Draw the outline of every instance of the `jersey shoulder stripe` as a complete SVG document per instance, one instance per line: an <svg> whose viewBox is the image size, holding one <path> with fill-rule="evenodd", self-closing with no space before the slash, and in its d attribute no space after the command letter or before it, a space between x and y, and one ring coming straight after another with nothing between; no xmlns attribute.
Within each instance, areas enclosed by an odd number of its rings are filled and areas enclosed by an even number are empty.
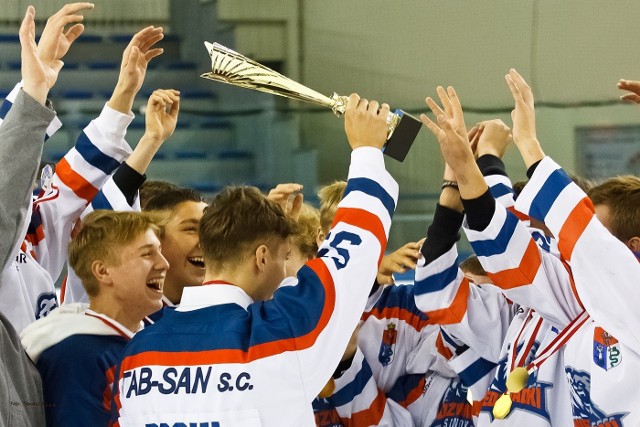
<svg viewBox="0 0 640 427"><path fill-rule="evenodd" d="M530 212L530 216L543 220L553 205L564 188L572 182L564 170L560 169L556 169L549 176L533 199Z"/></svg>
<svg viewBox="0 0 640 427"><path fill-rule="evenodd" d="M149 365L172 366L176 364L190 366L206 364L245 363L290 351L306 349L312 345L330 320L335 304L335 290L332 277L322 259L316 259L309 262L301 274L305 274L308 280L315 280L317 285L285 287L278 291L282 293L296 291L296 288L323 288L325 293L323 306L315 326L301 322L279 322L278 328L268 328L275 322L262 320L260 316L265 307L273 304L275 299L265 303L251 304L245 316L229 315L232 311L245 310L234 304L210 307L190 312L167 311L160 321L138 333L127 349L127 354L122 363L122 372ZM166 337L179 328L181 318L188 324L216 324L216 318L225 318L225 332L235 327L245 329L250 327L252 331L250 343L243 339L244 333L207 334L208 339L186 339L181 342L182 351L175 351L176 343L167 341ZM227 321L234 318L232 324ZM154 348L150 352L145 348ZM303 307L308 311L310 307Z"/></svg>
<svg viewBox="0 0 640 427"><path fill-rule="evenodd" d="M77 196L87 201L87 202L93 199L98 192L98 189L96 188L81 175L72 169L66 158L60 160L56 166L56 174L62 183L66 185Z"/></svg>
<svg viewBox="0 0 640 427"><path fill-rule="evenodd" d="M435 274L428 276L416 281L414 286L416 286L415 295L421 295L441 291L455 281L458 276L459 270L457 263L455 263L444 270Z"/></svg>
<svg viewBox="0 0 640 427"><path fill-rule="evenodd" d="M77 141L75 147L78 153L92 166L100 170L107 175L108 175L120 165L120 162L114 158L104 153L92 142L83 130Z"/></svg>
<svg viewBox="0 0 640 427"><path fill-rule="evenodd" d="M516 216L505 210L496 209L496 215L505 215L504 221L497 234L494 238L486 239L470 239L474 252L479 256L484 256L486 257L501 254L504 249L508 246L508 242L512 239L517 225L519 221Z"/></svg>
<svg viewBox="0 0 640 427"><path fill-rule="evenodd" d="M396 206L393 197L377 182L368 178L351 178L348 182L343 197L344 199L353 191L359 191L376 198L380 200L383 205L386 209L390 217L393 215Z"/></svg>

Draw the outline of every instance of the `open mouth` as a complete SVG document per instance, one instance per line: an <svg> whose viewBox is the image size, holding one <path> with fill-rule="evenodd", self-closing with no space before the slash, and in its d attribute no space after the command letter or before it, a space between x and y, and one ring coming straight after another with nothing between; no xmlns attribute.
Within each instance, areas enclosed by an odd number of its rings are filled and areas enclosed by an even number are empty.
<svg viewBox="0 0 640 427"><path fill-rule="evenodd" d="M160 278L156 278L158 279L151 279L146 283L147 287L148 287L156 291L162 292L162 290L164 279Z"/></svg>
<svg viewBox="0 0 640 427"><path fill-rule="evenodd" d="M190 257L186 259L193 265L199 268L205 269L204 268L204 261L203 257Z"/></svg>

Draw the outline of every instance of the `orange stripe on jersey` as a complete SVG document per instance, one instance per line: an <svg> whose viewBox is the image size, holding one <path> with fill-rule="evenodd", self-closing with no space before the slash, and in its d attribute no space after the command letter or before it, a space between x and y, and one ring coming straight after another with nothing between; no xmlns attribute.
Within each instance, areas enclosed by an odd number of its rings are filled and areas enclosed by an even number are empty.
<svg viewBox="0 0 640 427"><path fill-rule="evenodd" d="M408 325L412 327L417 331L421 331L424 327L430 323L428 318L426 319L422 319L415 314L405 309L398 307L385 307L381 309L377 308L363 314L361 318L362 321L366 321L370 317L374 317L378 319L385 319L396 318L403 321Z"/></svg>
<svg viewBox="0 0 640 427"><path fill-rule="evenodd" d="M61 289L60 294L61 300L61 304L64 303L66 290L68 275L65 275L61 284Z"/></svg>
<svg viewBox="0 0 640 427"><path fill-rule="evenodd" d="M122 363L122 373L139 367L155 365L164 366L175 366L178 360L180 365L188 366L214 364L247 363L260 359L273 356L288 351L303 350L312 346L328 323L333 313L335 306L335 286L331 275L322 259L315 259L308 262L307 266L315 272L321 281L325 290L325 300L323 309L315 328L305 335L268 342L252 346L246 351L238 349L223 349L192 352L171 352L149 351L126 357Z"/></svg>
<svg viewBox="0 0 640 427"><path fill-rule="evenodd" d="M56 174L61 181L68 187L79 197L87 201L91 201L99 191L92 184L79 174L73 170L65 158L62 158L56 166Z"/></svg>
<svg viewBox="0 0 640 427"><path fill-rule="evenodd" d="M387 236L383 225L379 217L366 210L355 208L339 208L336 214L332 227L338 223L343 222L368 231L375 235L381 246L381 250L378 262L378 266L380 265L387 243Z"/></svg>
<svg viewBox="0 0 640 427"><path fill-rule="evenodd" d="M423 394L426 381L425 377L423 376L416 386L406 395L405 399L398 403L402 406L406 408L417 400Z"/></svg>
<svg viewBox="0 0 640 427"><path fill-rule="evenodd" d="M475 401L474 399L472 406L472 415L476 417L479 416L480 413L482 408L483 401Z"/></svg>
<svg viewBox="0 0 640 427"><path fill-rule="evenodd" d="M33 246L37 246L45 237L42 224L41 224L36 228L35 233L30 233L25 236L25 239L30 242Z"/></svg>
<svg viewBox="0 0 640 427"><path fill-rule="evenodd" d="M559 233L558 244L559 249L564 258L570 261L571 259L572 252L578 240L593 217L595 212L591 200L587 197L585 197L576 205L565 221Z"/></svg>
<svg viewBox="0 0 640 427"><path fill-rule="evenodd" d="M345 427L374 426L378 425L384 413L386 402L386 398L382 391L378 389L378 394L372 403L369 408L352 414L351 418L342 418L342 421Z"/></svg>
<svg viewBox="0 0 640 427"><path fill-rule="evenodd" d="M495 273L487 273L492 280L494 284L502 289L511 289L517 287L531 284L540 268L542 260L537 243L531 239L526 250L521 259L519 266L514 268L505 270Z"/></svg>
<svg viewBox="0 0 640 427"><path fill-rule="evenodd" d="M105 373L106 380L107 386L103 394L103 407L107 412L111 412L112 391L112 387L114 380L114 376L115 366L110 367Z"/></svg>
<svg viewBox="0 0 640 427"><path fill-rule="evenodd" d="M581 300L577 291L573 277L572 269L571 268L565 259L561 258L561 261L566 270L567 270L571 288L573 294L576 299L577 302L582 309L584 309L585 308Z"/></svg>
<svg viewBox="0 0 640 427"><path fill-rule="evenodd" d="M444 343L441 333L439 333L436 340L436 348L438 352L448 360L452 358L453 357L453 353Z"/></svg>
<svg viewBox="0 0 640 427"><path fill-rule="evenodd" d="M510 207L505 208L512 213L521 221L529 221L530 219L531 218L527 215L517 210L516 210L514 206L510 206Z"/></svg>
<svg viewBox="0 0 640 427"><path fill-rule="evenodd" d="M461 322L466 312L469 292L469 280L465 277L460 283L458 290L452 302L449 307L432 311L426 313L429 319L430 323L443 325L448 324L453 324Z"/></svg>

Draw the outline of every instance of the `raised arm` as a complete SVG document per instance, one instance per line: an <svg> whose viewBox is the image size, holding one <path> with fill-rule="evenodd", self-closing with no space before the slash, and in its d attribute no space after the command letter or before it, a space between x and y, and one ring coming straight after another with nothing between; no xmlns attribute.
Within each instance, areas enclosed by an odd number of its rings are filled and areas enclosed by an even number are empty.
<svg viewBox="0 0 640 427"><path fill-rule="evenodd" d="M571 180L563 169L543 152L537 139L529 138L518 146L524 159L531 152L539 153L528 161L530 180L516 201L516 208L532 217L544 222L558 240L558 247L562 257L570 264L575 280L576 290L587 311L600 326L623 343L640 353L640 317L633 296L637 294L640 264L626 245L612 235L596 218L594 206L585 193ZM517 94L529 94L530 89L524 80L512 70L510 87L516 101L516 109L519 109ZM521 123L526 128L532 121L530 110L524 108ZM624 82L618 87L636 93L638 85ZM623 97L636 103L636 98L630 94ZM514 139L517 125L514 120Z"/></svg>
<svg viewBox="0 0 640 427"><path fill-rule="evenodd" d="M99 117L93 120L81 133L75 145L57 165L50 189L34 203L34 212L27 237L37 260L49 273L54 280L59 276L66 258L66 250L74 223L88 204L92 202L111 174L132 152L124 137L128 126L133 118L131 108L133 101L143 82L148 61L162 52L153 48L154 44L162 38L162 28L148 27L135 34L124 53L118 82L111 98L103 109Z"/></svg>
<svg viewBox="0 0 640 427"><path fill-rule="evenodd" d="M398 194L397 184L385 170L381 149L386 139L386 116L389 107L385 103L380 107L376 101L369 102L354 95L350 96L345 119L345 126L349 142L353 150L348 181L344 196L339 205L331 232L320 248L319 257L310 261L298 272L298 285L282 287L276 292L273 299L264 303L261 309L262 315L272 313L287 317L293 330L308 401L312 401L324 386L334 370L364 309L369 292L386 246L388 233Z"/></svg>

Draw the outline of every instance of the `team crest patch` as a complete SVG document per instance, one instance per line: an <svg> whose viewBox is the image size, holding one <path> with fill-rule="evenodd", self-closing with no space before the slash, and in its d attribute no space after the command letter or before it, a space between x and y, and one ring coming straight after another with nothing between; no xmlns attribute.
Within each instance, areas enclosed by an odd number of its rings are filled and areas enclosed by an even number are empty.
<svg viewBox="0 0 640 427"><path fill-rule="evenodd" d="M397 331L395 323L389 323L386 330L383 333L382 340L378 357L379 361L383 366L387 366L392 362L394 354L395 346L397 338Z"/></svg>
<svg viewBox="0 0 640 427"><path fill-rule="evenodd" d="M594 331L593 348L593 359L595 364L601 368L607 370L614 368L621 363L621 354L620 345L617 339L612 336L602 328L596 327Z"/></svg>
<svg viewBox="0 0 640 427"><path fill-rule="evenodd" d="M55 293L51 292L52 293L43 293L38 296L37 302L36 319L41 319L39 318L45 317L54 309L58 306L57 298Z"/></svg>

